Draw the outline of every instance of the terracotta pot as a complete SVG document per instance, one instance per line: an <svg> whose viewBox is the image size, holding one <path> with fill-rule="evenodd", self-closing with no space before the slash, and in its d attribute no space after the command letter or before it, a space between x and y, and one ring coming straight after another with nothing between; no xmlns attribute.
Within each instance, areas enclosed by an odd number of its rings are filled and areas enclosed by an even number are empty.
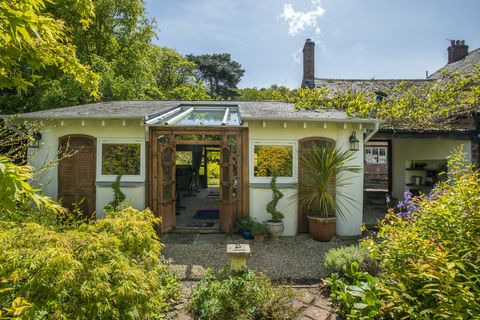
<svg viewBox="0 0 480 320"><path fill-rule="evenodd" d="M264 235L254 235L254 241L256 244L260 244L263 243L264 239Z"/></svg>
<svg viewBox="0 0 480 320"><path fill-rule="evenodd" d="M309 223L309 230L311 235L314 240L318 241L327 242L331 240L335 234L336 228L336 217L330 218L323 218L317 217L307 216Z"/></svg>
<svg viewBox="0 0 480 320"><path fill-rule="evenodd" d="M271 238L275 239L279 237L283 232L284 230L284 226L283 221L278 222L274 222L269 220L269 221L266 222L266 226L269 234L270 234Z"/></svg>

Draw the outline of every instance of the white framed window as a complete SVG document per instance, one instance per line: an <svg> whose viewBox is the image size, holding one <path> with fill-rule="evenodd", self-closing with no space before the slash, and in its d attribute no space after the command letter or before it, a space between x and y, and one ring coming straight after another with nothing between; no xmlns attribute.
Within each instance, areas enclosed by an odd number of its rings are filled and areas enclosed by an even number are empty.
<svg viewBox="0 0 480 320"><path fill-rule="evenodd" d="M386 164L387 162L387 147L365 147L365 159L366 163L371 164Z"/></svg>
<svg viewBox="0 0 480 320"><path fill-rule="evenodd" d="M250 181L257 183L269 183L275 174L277 177L277 183L292 183L297 182L297 141L291 141L259 140L254 140L250 142L250 159L249 163L250 169Z"/></svg>
<svg viewBox="0 0 480 320"><path fill-rule="evenodd" d="M145 141L141 139L97 139L97 181L114 181L118 175L122 175L122 181L145 181Z"/></svg>

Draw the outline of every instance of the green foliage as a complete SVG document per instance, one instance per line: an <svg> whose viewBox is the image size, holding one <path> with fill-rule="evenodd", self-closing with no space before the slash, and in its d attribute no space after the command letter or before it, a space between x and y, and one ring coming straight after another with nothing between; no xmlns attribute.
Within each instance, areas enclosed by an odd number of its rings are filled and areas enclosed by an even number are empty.
<svg viewBox="0 0 480 320"><path fill-rule="evenodd" d="M220 152L208 152L207 155L207 171L208 185L211 186L218 186L220 183Z"/></svg>
<svg viewBox="0 0 480 320"><path fill-rule="evenodd" d="M106 211L114 211L119 210L121 205L125 199L126 198L125 194L121 191L120 184L122 176L118 175L116 178L116 180L112 183L111 187L113 191L114 195L113 200L106 205L104 209Z"/></svg>
<svg viewBox="0 0 480 320"><path fill-rule="evenodd" d="M281 222L284 217L284 215L279 211L277 209L278 202L282 199L284 195L281 191L279 191L276 185L276 181L277 177L275 176L271 178L270 187L272 191L272 199L271 201L267 203L266 208L267 212L271 215L272 219L270 220L273 222Z"/></svg>
<svg viewBox="0 0 480 320"><path fill-rule="evenodd" d="M83 86L90 93L95 97L98 89L98 77L91 69L80 62L76 55L76 49L66 33L63 21L55 18L47 9L47 2L42 0L21 0L17 1L0 1L0 89L9 88L23 91L33 84L35 77L42 77L38 72L44 72L48 68L52 68L57 73L70 75ZM80 24L85 27L89 24L92 14L92 1L88 0L76 1L77 5L72 8L80 19Z"/></svg>
<svg viewBox="0 0 480 320"><path fill-rule="evenodd" d="M411 199L411 209L408 215L398 214L391 209L380 225L380 229L377 237L367 239L361 243L362 250L370 251L378 260L381 272L376 278L360 270L357 261L352 262L350 270L346 268L342 279L334 273L328 280L332 290L332 298L341 305L341 312L349 318L357 318L432 319L476 319L480 313L480 303L478 299L480 295L480 223L480 172L467 162L463 153L457 151L451 157L449 164L449 175L447 181L441 182L430 194Z"/></svg>
<svg viewBox="0 0 480 320"><path fill-rule="evenodd" d="M24 314L25 310L31 306L26 300L20 297L17 297L12 301L11 306L4 309L4 310L0 309L0 320L18 320L22 319L22 315ZM1 289L0 290L0 294L3 293Z"/></svg>
<svg viewBox="0 0 480 320"><path fill-rule="evenodd" d="M333 109L345 111L349 116L362 117L368 117L372 111L376 118L382 120L382 127L387 128L424 130L440 128L450 130L453 123L461 113L476 110L480 104L480 64L473 74L461 75L457 73L445 74L443 80L428 82L421 85L415 85L405 82L401 83L388 92L388 97L380 103L376 102L376 93L350 89L334 91L326 86L313 89L304 88L285 93L282 100L292 102L298 109Z"/></svg>
<svg viewBox="0 0 480 320"><path fill-rule="evenodd" d="M256 221L249 217L245 218L242 218L240 221L236 222L235 227L236 232L247 231L252 231L253 228L256 222Z"/></svg>
<svg viewBox="0 0 480 320"><path fill-rule="evenodd" d="M265 224L263 223L256 222L252 227L251 230L254 235L265 235L267 232L267 228Z"/></svg>
<svg viewBox="0 0 480 320"><path fill-rule="evenodd" d="M274 287L265 275L261 274L257 274L248 269L240 271L231 271L225 267L217 276L210 270L201 280L194 290L190 304L190 308L195 315L200 319L236 319L240 320L255 319L294 319L294 311L292 307L292 301L294 294L292 289Z"/></svg>
<svg viewBox="0 0 480 320"><path fill-rule="evenodd" d="M195 63L197 71L197 78L206 83L210 96L214 99L228 99L234 96L236 87L244 74L245 70L242 69L239 63L231 59L231 55L227 53L221 54L207 54L194 56L193 54L187 55L187 59Z"/></svg>
<svg viewBox="0 0 480 320"><path fill-rule="evenodd" d="M281 101L285 100L285 97L289 95L291 91L289 88L282 86L272 85L268 88L262 88L258 89L257 87L251 88L237 89L236 92L235 100L262 101Z"/></svg>
<svg viewBox="0 0 480 320"><path fill-rule="evenodd" d="M12 290L0 296L0 306L10 305L17 296L24 297L31 305L25 312L23 319L71 318L76 319L144 319L150 317L165 315L173 299L178 297L177 281L168 270L166 262L158 256L162 247L153 228L158 221L149 210L140 212L131 208L118 212L109 212L105 218L89 224L82 224L78 228L62 230L32 222L20 223L0 223L0 242L2 249L0 253L0 278L5 279Z"/></svg>
<svg viewBox="0 0 480 320"><path fill-rule="evenodd" d="M478 299L480 295L480 245L480 172L467 162L463 153L457 151L450 158L448 180L439 184L430 195L414 199L416 210L407 218L403 218L390 211L386 219L381 225L378 237L383 241L368 240L365 245L378 256L382 272L382 278L386 285L385 295L392 305L396 318L408 315L414 318L449 318L464 319L473 318L480 314L480 303Z"/></svg>
<svg viewBox="0 0 480 320"><path fill-rule="evenodd" d="M361 319L390 318L388 314L388 310L385 306L380 287L380 279L367 273L361 271L357 262L353 262L350 266L344 270L345 276L349 279L341 278L335 273L325 280L331 289L331 298L341 306L339 313L348 319Z"/></svg>
<svg viewBox="0 0 480 320"><path fill-rule="evenodd" d="M372 275L377 275L379 271L378 261L372 253L368 251L365 247L357 245L353 245L345 247L335 248L330 249L325 255L324 266L329 274L335 273L344 278L348 273L353 262L356 262L362 272L366 272Z"/></svg>
<svg viewBox="0 0 480 320"><path fill-rule="evenodd" d="M2 113L12 113L70 106L99 101L125 100L179 99L181 100L210 99L202 84L195 81L194 73L196 65L189 61L172 49L160 47L152 43L156 28L154 22L147 18L144 0L125 1L121 0L97 0L92 3L90 0L66 0L61 2L49 3L41 10L45 15L49 16L61 25L69 40L69 50L78 56L81 63L96 72L95 83L95 98L90 95L90 87L69 73L58 72L55 67L44 68L40 74L27 80L33 85L21 94L14 90L0 90L0 109ZM81 14L88 11L87 19Z"/></svg>
<svg viewBox="0 0 480 320"><path fill-rule="evenodd" d="M344 212L346 203L354 204L355 200L345 191L352 176L345 175L349 173L361 173L362 167L348 164L355 156L353 152L348 150L342 151L335 147L329 144L321 147L314 144L307 151L300 153L299 160L302 165L303 171L301 178L303 188L298 193L298 201L309 208L309 215L326 218L331 217L335 217L337 213L342 219L347 219Z"/></svg>
<svg viewBox="0 0 480 320"><path fill-rule="evenodd" d="M117 143L113 144L102 144L102 175L140 175L141 159L141 148L139 143Z"/></svg>
<svg viewBox="0 0 480 320"><path fill-rule="evenodd" d="M255 176L264 177L276 176L279 177L291 177L293 168L293 149L291 146L277 145L254 145L254 164Z"/></svg>
<svg viewBox="0 0 480 320"><path fill-rule="evenodd" d="M60 205L49 198L41 194L26 181L32 177L32 168L26 165L22 166L14 164L11 160L4 156L0 156L0 215L11 213L17 210L25 209L29 209L35 206L39 209L56 213L63 213L65 211Z"/></svg>

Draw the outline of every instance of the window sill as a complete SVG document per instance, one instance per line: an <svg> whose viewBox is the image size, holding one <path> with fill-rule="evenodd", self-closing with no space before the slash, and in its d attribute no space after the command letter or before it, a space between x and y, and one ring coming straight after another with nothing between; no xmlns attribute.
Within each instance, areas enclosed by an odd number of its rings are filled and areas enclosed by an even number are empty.
<svg viewBox="0 0 480 320"><path fill-rule="evenodd" d="M276 185L278 189L295 189L299 186L298 185L297 183L287 183L277 182ZM270 183L249 183L249 187L257 189L271 189L270 187Z"/></svg>
<svg viewBox="0 0 480 320"><path fill-rule="evenodd" d="M120 183L120 187L140 187L145 185L145 182L143 181L121 181ZM111 187L114 182L115 181L96 181L95 184L98 187Z"/></svg>

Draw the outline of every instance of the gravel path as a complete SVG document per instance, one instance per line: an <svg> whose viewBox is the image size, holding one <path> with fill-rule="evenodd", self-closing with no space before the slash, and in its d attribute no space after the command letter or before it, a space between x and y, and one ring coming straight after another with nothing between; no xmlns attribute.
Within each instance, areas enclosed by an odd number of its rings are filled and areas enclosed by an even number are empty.
<svg viewBox="0 0 480 320"><path fill-rule="evenodd" d="M192 235L171 234L161 237L165 247L162 253L167 259L171 259L173 268L181 280L195 280L200 278L207 268L219 269L229 263L226 252L226 243L249 243L251 248L251 256L247 264L252 269L266 273L274 281L290 281L298 283L318 282L320 278L326 276L323 265L324 255L330 248L349 245L355 242L351 240L343 240L335 237L331 242L325 243L315 241L308 235L301 235L294 237L282 237L276 242L267 241L262 244L255 244L251 241L246 241L234 235L229 237L222 234L198 234Z"/></svg>

